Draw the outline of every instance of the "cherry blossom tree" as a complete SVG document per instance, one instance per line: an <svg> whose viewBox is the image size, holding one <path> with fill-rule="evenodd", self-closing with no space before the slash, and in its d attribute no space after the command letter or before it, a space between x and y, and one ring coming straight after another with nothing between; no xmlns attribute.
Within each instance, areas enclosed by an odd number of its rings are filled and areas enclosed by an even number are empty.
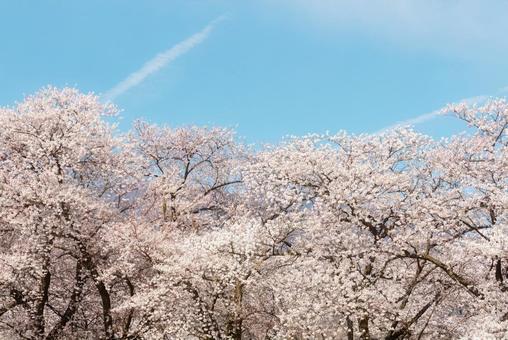
<svg viewBox="0 0 508 340"><path fill-rule="evenodd" d="M0 153L0 220L2 245L0 259L1 272L0 285L2 304L0 311L2 338L54 339L72 336L96 338L98 334L109 339L115 337L111 313L113 293L104 274L114 257L110 252L115 245L107 242L107 234L122 222L122 211L129 209L129 202L123 198L132 190L133 183L128 173L129 162L118 149L121 144L112 136L112 129L101 116L115 114L115 108L100 104L95 96L82 94L72 89L46 88L15 107L1 110Z"/></svg>
<svg viewBox="0 0 508 340"><path fill-rule="evenodd" d="M115 108L72 89L46 88L13 108L1 109L0 150L0 333L4 338L53 339L348 339L502 339L508 337L508 238L508 102L495 98L482 105L455 104L443 109L471 126L464 134L437 141L405 127L375 135L311 135L255 150L240 144L229 129L192 127L168 128L137 121L130 132L121 136L103 117L116 114Z"/></svg>

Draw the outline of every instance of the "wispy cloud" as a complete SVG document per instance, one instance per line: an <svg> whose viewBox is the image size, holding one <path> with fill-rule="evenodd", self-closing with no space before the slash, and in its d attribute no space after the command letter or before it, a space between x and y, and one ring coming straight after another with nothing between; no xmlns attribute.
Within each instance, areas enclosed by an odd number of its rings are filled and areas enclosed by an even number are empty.
<svg viewBox="0 0 508 340"><path fill-rule="evenodd" d="M441 110L437 110L430 112L405 120L396 123L382 129L375 133L378 134L386 132L394 129L399 127L410 126L415 126L431 120L437 117L441 114ZM470 104L480 104L492 96L486 95L480 95L461 99L457 102L464 102ZM494 95L502 95L508 93L508 85L498 90Z"/></svg>
<svg viewBox="0 0 508 340"><path fill-rule="evenodd" d="M153 73L155 73L195 47L205 41L215 26L221 21L225 19L224 15L210 22L206 27L170 48L158 54L153 58L148 61L139 69L133 72L120 82L102 95L105 100L112 100L121 95L133 87L137 86Z"/></svg>
<svg viewBox="0 0 508 340"><path fill-rule="evenodd" d="M398 44L405 49L412 49L430 51L440 54L457 56L461 58L478 58L482 60L504 60L508 54L508 42L503 35L508 29L508 21L503 18L508 10L508 2L501 0L484 1L472 0L452 1L408 0L287 0L273 1L263 0L267 3L282 4L285 8L296 11L296 15L309 19L313 26L346 32L357 32L383 41Z"/></svg>

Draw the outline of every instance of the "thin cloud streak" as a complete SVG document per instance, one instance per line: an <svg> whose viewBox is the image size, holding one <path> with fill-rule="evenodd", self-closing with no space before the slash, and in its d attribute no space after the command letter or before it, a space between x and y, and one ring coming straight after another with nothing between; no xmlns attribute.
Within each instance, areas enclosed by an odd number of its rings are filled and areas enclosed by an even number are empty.
<svg viewBox="0 0 508 340"><path fill-rule="evenodd" d="M149 76L157 72L178 58L206 40L215 26L221 21L225 19L225 15L218 18L210 22L205 28L170 48L158 54L153 58L145 63L140 69L132 73L125 79L103 94L103 98L110 101L121 95L133 87L137 86Z"/></svg>
<svg viewBox="0 0 508 340"><path fill-rule="evenodd" d="M429 112L407 120L401 121L377 131L375 134L381 134L400 127L411 126L415 126L434 119L440 115L442 111L440 110L434 110L436 111ZM471 104L480 104L492 96L483 95L479 95L481 96L476 96L462 99L457 102ZM500 95L508 92L508 86L500 89L496 92L496 95Z"/></svg>

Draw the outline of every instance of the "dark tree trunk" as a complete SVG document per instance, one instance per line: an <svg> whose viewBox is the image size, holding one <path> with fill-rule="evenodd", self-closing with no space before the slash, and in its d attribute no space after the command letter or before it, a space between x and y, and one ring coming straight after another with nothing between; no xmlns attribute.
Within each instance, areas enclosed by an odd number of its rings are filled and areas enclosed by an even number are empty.
<svg viewBox="0 0 508 340"><path fill-rule="evenodd" d="M347 339L350 340L354 340L354 327L353 322L348 315L346 318L347 335Z"/></svg>
<svg viewBox="0 0 508 340"><path fill-rule="evenodd" d="M360 335L360 340L370 340L369 323L369 319L368 315L365 315L358 319L359 324L358 327L359 327Z"/></svg>
<svg viewBox="0 0 508 340"><path fill-rule="evenodd" d="M46 340L54 340L59 338L61 332L72 318L78 309L78 305L82 297L83 287L86 281L83 275L83 267L80 259L76 264L75 278L75 282L73 290L66 309L62 315L59 321L48 334L46 337Z"/></svg>
<svg viewBox="0 0 508 340"><path fill-rule="evenodd" d="M102 303L104 331L106 340L111 340L115 339L115 336L113 328L113 320L111 314L111 302L110 295L103 281L99 279L99 274L96 265L93 261L91 256L86 249L84 244L80 243L79 246L82 256L83 265L90 273L100 297Z"/></svg>
<svg viewBox="0 0 508 340"><path fill-rule="evenodd" d="M43 267L44 273L40 281L39 287L40 297L36 302L34 308L34 331L36 339L43 339L45 332L45 321L44 312L49 296L49 289L51 281L51 274L49 270L49 260L47 260Z"/></svg>

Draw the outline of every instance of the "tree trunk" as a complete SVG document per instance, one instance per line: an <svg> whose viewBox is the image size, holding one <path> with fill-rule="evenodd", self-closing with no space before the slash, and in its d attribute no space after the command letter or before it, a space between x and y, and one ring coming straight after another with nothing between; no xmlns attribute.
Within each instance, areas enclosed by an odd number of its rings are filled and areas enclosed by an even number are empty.
<svg viewBox="0 0 508 340"><path fill-rule="evenodd" d="M350 340L354 340L354 328L353 322L348 315L346 318L347 335L347 339Z"/></svg>
<svg viewBox="0 0 508 340"><path fill-rule="evenodd" d="M367 314L364 314L358 321L359 325L358 325L360 333L360 340L370 340L369 325L369 318Z"/></svg>
<svg viewBox="0 0 508 340"><path fill-rule="evenodd" d="M43 267L44 273L40 280L39 289L40 295L40 299L35 303L34 314L34 328L35 337L39 339L43 339L45 332L45 321L44 312L49 296L49 289L51 281L51 274L49 270L49 260L46 260Z"/></svg>
<svg viewBox="0 0 508 340"><path fill-rule="evenodd" d="M113 340L115 337L113 327L113 320L111 314L111 302L110 295L103 281L99 280L99 274L96 265L93 261L91 255L88 253L84 244L80 242L79 247L82 254L83 260L83 265L90 273L98 292L101 299L103 312L103 320L105 336L105 340Z"/></svg>
<svg viewBox="0 0 508 340"><path fill-rule="evenodd" d="M45 339L48 340L53 340L58 339L61 332L72 318L77 310L79 302L81 301L83 289L86 280L83 276L83 269L82 265L81 260L78 260L76 264L75 281L74 287L66 309L62 315L59 321L48 334Z"/></svg>

